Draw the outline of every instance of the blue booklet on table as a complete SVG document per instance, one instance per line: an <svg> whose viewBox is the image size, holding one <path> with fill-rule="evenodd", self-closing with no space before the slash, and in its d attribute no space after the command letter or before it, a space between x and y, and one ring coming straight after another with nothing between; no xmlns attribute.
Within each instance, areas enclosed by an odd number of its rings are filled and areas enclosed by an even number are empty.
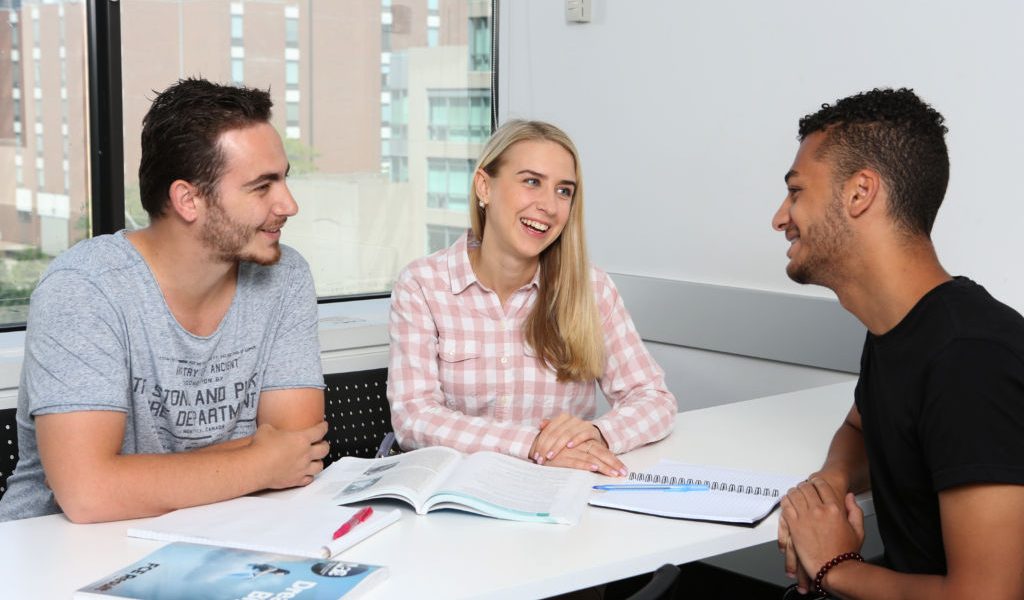
<svg viewBox="0 0 1024 600"><path fill-rule="evenodd" d="M388 576L386 567L334 560L321 560L304 557L179 542L166 545L140 560L78 590L73 598L130 598L144 600L199 600L289 598L300 600L328 600L357 598Z"/></svg>

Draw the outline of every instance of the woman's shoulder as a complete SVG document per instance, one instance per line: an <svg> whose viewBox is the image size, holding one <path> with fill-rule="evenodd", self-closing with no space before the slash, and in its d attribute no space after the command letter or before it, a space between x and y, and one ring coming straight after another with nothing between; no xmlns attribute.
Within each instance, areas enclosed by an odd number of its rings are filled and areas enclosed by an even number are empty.
<svg viewBox="0 0 1024 600"><path fill-rule="evenodd" d="M613 280L604 270L597 266L591 265L590 269L591 275L591 281L593 288L597 305L602 317L607 317L611 312L617 302L618 292Z"/></svg>
<svg viewBox="0 0 1024 600"><path fill-rule="evenodd" d="M616 287L613 280L606 271L594 265L590 265L590 271L591 281L596 294L599 299L606 294L616 292Z"/></svg>
<svg viewBox="0 0 1024 600"><path fill-rule="evenodd" d="M406 265L399 273L396 279L396 285L416 283L421 286L432 287L448 284L450 280L449 257L452 248L445 248L428 255L417 258Z"/></svg>

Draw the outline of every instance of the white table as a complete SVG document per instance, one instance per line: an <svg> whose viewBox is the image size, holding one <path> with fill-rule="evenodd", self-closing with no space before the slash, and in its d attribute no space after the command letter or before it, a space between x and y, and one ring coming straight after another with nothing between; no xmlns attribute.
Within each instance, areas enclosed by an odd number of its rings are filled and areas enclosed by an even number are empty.
<svg viewBox="0 0 1024 600"><path fill-rule="evenodd" d="M754 528L668 519L588 506L577 526L517 523L446 511L419 517L405 508L402 520L338 556L344 560L388 565L391 577L371 592L371 598L539 598L651 571L665 563L681 564L775 540L778 510ZM853 383L849 382L682 413L678 417L674 433L667 439L622 456L630 470L642 470L663 457L689 462L803 475L819 467L831 438L852 404ZM125 537L129 521L90 525L71 524L62 514L0 524L0 578L5 598L70 598L74 590L146 555L163 543Z"/></svg>

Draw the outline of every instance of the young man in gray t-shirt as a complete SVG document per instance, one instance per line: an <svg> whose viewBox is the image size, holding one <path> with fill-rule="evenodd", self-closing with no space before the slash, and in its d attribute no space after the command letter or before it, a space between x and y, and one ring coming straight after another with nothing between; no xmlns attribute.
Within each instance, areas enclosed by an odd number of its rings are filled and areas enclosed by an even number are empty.
<svg viewBox="0 0 1024 600"><path fill-rule="evenodd" d="M53 261L32 296L18 403L19 462L0 505L0 521L63 512L74 522L94 522L151 516L184 507L228 499L259 490L309 484L326 455L323 386L318 347L316 298L309 266L296 252L279 244L281 227L298 209L284 181L290 167L280 137L270 123L271 100L267 92L188 79L176 83L157 96L143 123L140 180L142 202L152 221L148 228L85 240Z"/></svg>

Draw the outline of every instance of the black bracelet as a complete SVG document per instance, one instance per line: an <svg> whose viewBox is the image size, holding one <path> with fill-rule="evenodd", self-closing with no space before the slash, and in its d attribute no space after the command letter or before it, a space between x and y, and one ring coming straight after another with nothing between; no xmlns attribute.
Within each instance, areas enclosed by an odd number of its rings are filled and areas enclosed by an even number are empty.
<svg viewBox="0 0 1024 600"><path fill-rule="evenodd" d="M815 587L815 591L820 594L826 593L822 586L823 579L830 570L839 564L848 560L855 560L863 562L863 557L857 552L848 552L838 555L823 565L817 574L814 581Z"/></svg>

